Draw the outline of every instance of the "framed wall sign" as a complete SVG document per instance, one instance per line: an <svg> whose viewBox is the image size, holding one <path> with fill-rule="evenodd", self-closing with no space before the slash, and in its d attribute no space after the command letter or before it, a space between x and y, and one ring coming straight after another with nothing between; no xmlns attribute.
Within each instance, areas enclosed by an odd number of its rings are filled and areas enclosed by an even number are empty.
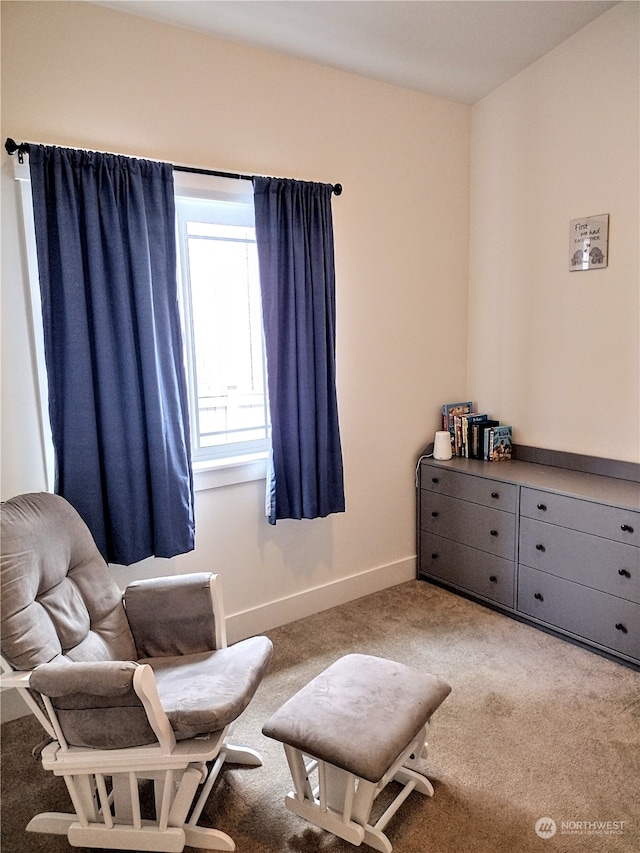
<svg viewBox="0 0 640 853"><path fill-rule="evenodd" d="M569 251L569 271L577 271L606 268L608 261L608 238L609 214L603 214L570 221Z"/></svg>

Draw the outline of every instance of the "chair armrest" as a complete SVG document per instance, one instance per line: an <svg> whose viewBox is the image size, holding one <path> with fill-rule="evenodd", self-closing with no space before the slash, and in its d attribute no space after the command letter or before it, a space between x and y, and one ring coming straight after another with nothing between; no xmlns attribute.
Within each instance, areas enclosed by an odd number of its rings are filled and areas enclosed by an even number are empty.
<svg viewBox="0 0 640 853"><path fill-rule="evenodd" d="M93 661L95 662L56 663L40 664L30 674L29 685L32 689L45 696L52 698L59 698L77 695L82 698L76 703L79 707L96 700L108 704L110 696L115 704L121 703L121 698L132 691L133 677L137 664L131 661Z"/></svg>
<svg viewBox="0 0 640 853"><path fill-rule="evenodd" d="M0 686L4 689L15 688L24 690L29 688L29 682L31 671L27 670L28 671L11 671L3 672L0 676Z"/></svg>
<svg viewBox="0 0 640 853"><path fill-rule="evenodd" d="M29 688L41 695L58 740L73 746L103 749L119 749L151 744L158 740L165 751L171 751L175 742L170 723L161 705L151 667L130 661L97 661L91 662L53 663L43 664L35 668L30 675Z"/></svg>
<svg viewBox="0 0 640 853"><path fill-rule="evenodd" d="M226 646L224 615L218 577L210 573L195 573L136 581L130 584L124 592L124 603L127 616L136 647L138 659L175 656L215 650Z"/></svg>

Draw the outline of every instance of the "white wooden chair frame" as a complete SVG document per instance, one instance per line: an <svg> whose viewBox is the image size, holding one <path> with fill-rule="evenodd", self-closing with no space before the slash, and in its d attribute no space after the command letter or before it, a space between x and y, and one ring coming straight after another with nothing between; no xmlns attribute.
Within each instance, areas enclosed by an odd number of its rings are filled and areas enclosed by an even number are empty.
<svg viewBox="0 0 640 853"><path fill-rule="evenodd" d="M65 834L71 846L143 851L181 851L187 846L208 850L235 851L235 843L226 833L198 825L198 820L225 761L251 766L260 766L263 760L255 750L229 744L230 726L209 735L176 742L170 722L161 705L152 668L141 664L134 673L133 686L146 711L149 723L158 740L157 744L132 748L105 750L74 747L67 744L51 701L43 694L44 712L29 691L30 671L15 671L0 657L2 686L16 688L53 741L42 750L42 767L65 779L75 813L42 813L33 818L27 826L28 831ZM216 577L212 576L210 584L218 650L227 646L222 599L216 589ZM138 780L153 780L156 820L144 820L141 815ZM202 788L194 805L201 784Z"/></svg>
<svg viewBox="0 0 640 853"><path fill-rule="evenodd" d="M433 796L434 790L429 779L403 765L411 755L426 757L427 747L426 738L428 722L397 758L379 782L371 782L341 768L314 757L288 744L283 744L294 784L294 790L285 797L286 808L291 812L357 846L365 843L383 853L391 853L393 846L383 831L411 792L415 790L427 796ZM399 782L403 787L375 824L370 824L371 811L376 798L391 781Z"/></svg>

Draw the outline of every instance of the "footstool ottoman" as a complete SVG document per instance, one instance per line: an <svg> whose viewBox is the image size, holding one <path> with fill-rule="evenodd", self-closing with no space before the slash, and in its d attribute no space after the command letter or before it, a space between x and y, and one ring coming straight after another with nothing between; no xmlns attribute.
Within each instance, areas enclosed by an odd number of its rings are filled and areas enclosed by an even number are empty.
<svg viewBox="0 0 640 853"><path fill-rule="evenodd" d="M383 830L413 789L432 797L434 788L425 777L403 765L411 755L425 756L427 726L432 715L452 690L442 679L393 661L362 654L351 654L339 659L287 701L263 726L264 735L283 743L295 789L285 797L285 806L293 813L355 845L365 843L384 853L391 853L392 845ZM373 802L392 779L404 787L373 826L369 822Z"/></svg>

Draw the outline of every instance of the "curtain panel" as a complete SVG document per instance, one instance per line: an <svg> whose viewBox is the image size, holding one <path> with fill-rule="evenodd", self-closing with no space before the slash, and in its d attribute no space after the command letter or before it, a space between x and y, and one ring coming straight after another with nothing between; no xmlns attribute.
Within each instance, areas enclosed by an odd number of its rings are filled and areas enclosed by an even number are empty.
<svg viewBox="0 0 640 853"><path fill-rule="evenodd" d="M272 451L267 483L267 514L272 525L279 519L295 519L323 517L345 509L343 470L335 379L335 270L331 203L332 185L282 179L256 177L254 181L255 222L260 274L272 433Z"/></svg>
<svg viewBox="0 0 640 853"><path fill-rule="evenodd" d="M56 459L56 492L68 499L87 523L105 559L128 565L151 555L167 557L193 550L195 533L187 397L177 293L173 168L168 164L71 149L31 145L29 154L43 318L50 418Z"/></svg>

